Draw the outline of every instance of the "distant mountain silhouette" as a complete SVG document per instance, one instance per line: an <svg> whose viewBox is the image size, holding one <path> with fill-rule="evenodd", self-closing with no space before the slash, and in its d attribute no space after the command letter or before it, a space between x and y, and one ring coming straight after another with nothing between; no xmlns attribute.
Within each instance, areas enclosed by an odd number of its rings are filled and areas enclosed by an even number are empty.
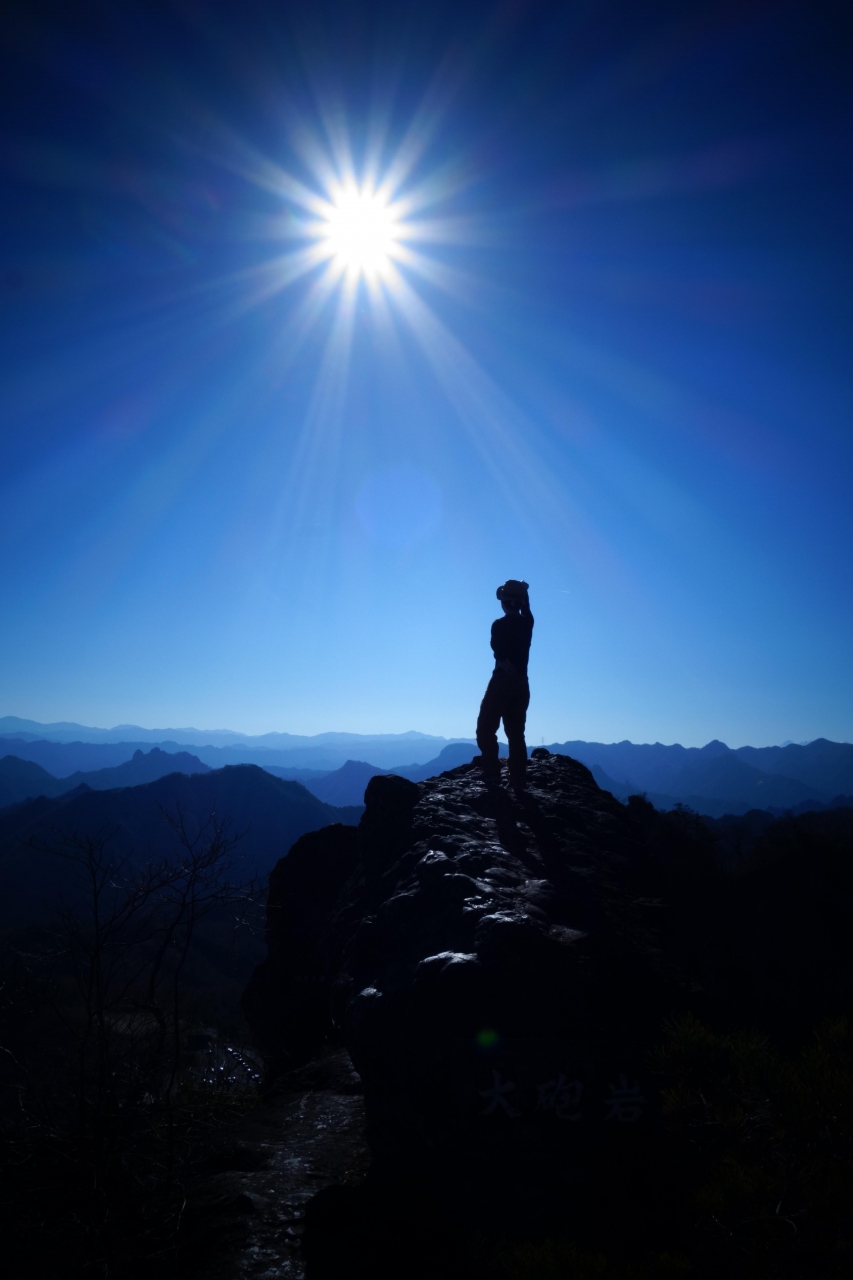
<svg viewBox="0 0 853 1280"><path fill-rule="evenodd" d="M393 771L413 781L419 782L470 762L479 751L475 743L457 742L450 744L442 750L436 758L421 765L415 765L405 768L396 769ZM499 754L504 759L507 754L506 744L499 743Z"/></svg>
<svg viewBox="0 0 853 1280"><path fill-rule="evenodd" d="M114 831L114 849L136 860L154 858L174 846L174 838L160 811L183 809L191 833L204 823L212 811L231 820L233 833L246 832L235 852L238 877L264 876L300 835L336 822L357 822L361 809L335 808L322 803L297 783L280 780L251 764L191 775L173 773L143 786L96 791L89 790L53 799L43 797L0 813L0 927L8 931L44 915L47 909L59 905L73 892L74 878L66 864L54 856L27 847L31 839L40 844L55 843L57 831L89 834Z"/></svg>
<svg viewBox="0 0 853 1280"><path fill-rule="evenodd" d="M657 808L670 808L680 802L716 818L726 813L744 813L751 809L782 810L821 807L835 796L853 791L853 745L820 740L803 747L795 744L782 748L741 748L733 751L720 741L712 741L702 748L685 748L679 745L618 743L606 744L571 741L554 745L549 749L570 755L590 767L600 784L622 800L633 792L645 792Z"/></svg>
<svg viewBox="0 0 853 1280"><path fill-rule="evenodd" d="M147 753L137 750L129 761L115 767L91 772L76 772L66 777L56 778L34 763L9 755L0 760L0 807L40 796L54 797L82 787L98 790L139 785L176 772L188 774L210 772L210 767L188 752L167 753L154 748Z"/></svg>
<svg viewBox="0 0 853 1280"><path fill-rule="evenodd" d="M131 725L102 729L66 722L47 724L9 716L0 718L0 736L60 743L121 744L132 743L136 746L163 746L170 744L220 750L229 754L213 758L197 752L203 760L214 767L246 762L284 766L338 768L357 751L359 755L369 754L385 768L414 761L428 761L449 739L412 731L400 734L364 734L330 732L309 736L275 732L252 736L228 730L170 729L146 729Z"/></svg>
<svg viewBox="0 0 853 1280"><path fill-rule="evenodd" d="M311 789L308 783L314 780L327 776L331 770L320 768L315 769L280 766L269 764L261 764L262 767L275 776L286 780L299 782Z"/></svg>
<svg viewBox="0 0 853 1280"><path fill-rule="evenodd" d="M772 815L776 817L781 816L782 812L790 813L796 816L809 812L820 812L832 809L845 808L853 809L853 795L839 794L826 803L815 801L810 801L783 811L777 808L771 810Z"/></svg>
<svg viewBox="0 0 853 1280"><path fill-rule="evenodd" d="M589 766L599 786L625 801L629 795L644 792L658 809L670 809L682 803L712 817L744 813L754 809L773 813L814 811L840 803L844 795L853 792L853 746L820 740L806 747L729 749L724 743L715 740L702 748L624 743L601 744L576 741L552 745L550 749L570 756ZM435 760L383 770L374 763L353 761L319 779L304 779L309 790L328 802L361 804L365 785L371 776L391 772L418 782L470 761L478 751L474 744L460 742L447 745ZM766 770L751 762L756 759L767 762ZM790 775L779 771L790 766ZM816 783L824 777L826 785Z"/></svg>
<svg viewBox="0 0 853 1280"><path fill-rule="evenodd" d="M737 757L767 773L782 775L796 779L817 790L833 795L853 791L853 744L832 742L822 737L805 745L792 743L784 747L772 747L760 748L744 747L736 749L734 753Z"/></svg>
<svg viewBox="0 0 853 1280"><path fill-rule="evenodd" d="M833 804L834 797L853 794L853 744L818 739L806 745L733 749L715 740L698 749L673 745L571 741L551 744L550 749L572 756L594 771L599 784L622 800L632 793L645 792L658 808L670 808L681 802L712 816L758 809L785 811ZM362 803L362 777L350 767L353 760L378 773L392 771L417 782L471 760L477 749L473 741L454 741L415 734L393 735L320 734L312 738L273 733L254 738L225 731L197 732L206 741L192 749L196 759L215 769L242 762L256 763L278 776L300 781L315 795L322 779L331 779L319 791L352 804ZM86 774L129 761L137 750L149 751L154 730L137 730L146 740L115 741L118 730L89 730L75 725L44 725L8 717L0 720L0 734L14 731L18 737L0 738L0 750L35 763L59 778ZM112 736L110 741L72 741L74 731ZM177 739L157 742L158 749L175 754L182 749ZM65 741L37 740L32 730L50 732ZM423 760L418 757L443 743L442 751ZM347 770L336 782L331 775ZM186 736L197 731L174 731Z"/></svg>
<svg viewBox="0 0 853 1280"><path fill-rule="evenodd" d="M385 770L364 761L348 760L341 768L316 779L305 779L304 784L314 795L328 803L338 805L361 805L364 801L364 790L371 777L383 774L392 773L416 782L422 781L471 761L478 750L474 743L449 743L436 758L423 764L412 764ZM506 745L501 744L500 755L505 757L507 750Z"/></svg>
<svg viewBox="0 0 853 1280"><path fill-rule="evenodd" d="M9 754L37 764L57 778L63 778L79 771L94 771L119 765L131 759L136 750L149 751L150 744L137 742L99 744L76 742L64 743L24 738L20 736L0 736L0 755ZM161 743L159 748L176 752L182 749L178 744Z"/></svg>
<svg viewBox="0 0 853 1280"><path fill-rule="evenodd" d="M334 805L342 805L363 804L364 791L368 781L375 776L389 772L362 761L348 760L342 767L321 778L306 782L306 787L317 797L326 803Z"/></svg>
<svg viewBox="0 0 853 1280"><path fill-rule="evenodd" d="M16 803L29 797L47 796L52 798L70 789L64 780L56 778L39 765L12 755L8 755L0 758L0 808Z"/></svg>
<svg viewBox="0 0 853 1280"><path fill-rule="evenodd" d="M340 734L342 741L328 744L284 749L256 746L251 743L220 746L205 744L188 744L166 738L153 744L149 739L105 742L57 741L36 738L31 735L4 736L0 733L0 750L37 763L57 776L66 776L76 771L112 767L131 759L136 750L148 751L154 745L170 753L177 753L187 745L191 745L196 756L215 770L232 764L251 763L290 775L328 773L342 766L355 752L372 755L380 768L407 767L425 756L429 759L438 746L447 739L425 737L413 742L404 734L401 739Z"/></svg>
<svg viewBox="0 0 853 1280"><path fill-rule="evenodd" d="M116 787L131 787L154 781L171 773L194 774L211 772L210 767L193 754L183 751L168 753L154 746L148 753L138 749L130 760L118 766L91 772L75 772L64 781L75 785L84 784L96 790L110 789Z"/></svg>
<svg viewBox="0 0 853 1280"><path fill-rule="evenodd" d="M628 795L637 790L636 788L625 787L623 784L618 783L613 779L598 765L592 765L590 770L598 786L603 790L608 791L620 800L625 801Z"/></svg>

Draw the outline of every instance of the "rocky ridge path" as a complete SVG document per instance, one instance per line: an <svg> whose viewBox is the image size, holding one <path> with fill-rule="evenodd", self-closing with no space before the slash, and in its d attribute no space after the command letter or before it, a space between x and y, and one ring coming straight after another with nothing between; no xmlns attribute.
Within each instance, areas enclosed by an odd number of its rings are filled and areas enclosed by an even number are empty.
<svg viewBox="0 0 853 1280"><path fill-rule="evenodd" d="M318 1191L330 1185L348 1187L362 1181L368 1162L361 1083L345 1050L322 1057L280 1079L274 1092L253 1111L219 1137L189 1189L182 1230L182 1252L185 1274L212 1280L304 1280L305 1268L302 1246L306 1208Z"/></svg>

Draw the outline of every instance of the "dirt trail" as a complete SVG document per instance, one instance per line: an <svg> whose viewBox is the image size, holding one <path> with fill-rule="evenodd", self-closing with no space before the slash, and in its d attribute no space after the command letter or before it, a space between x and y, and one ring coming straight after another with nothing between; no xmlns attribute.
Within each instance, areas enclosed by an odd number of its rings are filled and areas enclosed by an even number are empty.
<svg viewBox="0 0 853 1280"><path fill-rule="evenodd" d="M272 1097L220 1139L191 1188L185 1213L183 1249L187 1273L215 1280L302 1280L306 1272L300 1246L307 1204L318 1191L333 1184L353 1185L364 1177L368 1163L361 1084L346 1052L339 1052L307 1065L283 1079Z"/></svg>

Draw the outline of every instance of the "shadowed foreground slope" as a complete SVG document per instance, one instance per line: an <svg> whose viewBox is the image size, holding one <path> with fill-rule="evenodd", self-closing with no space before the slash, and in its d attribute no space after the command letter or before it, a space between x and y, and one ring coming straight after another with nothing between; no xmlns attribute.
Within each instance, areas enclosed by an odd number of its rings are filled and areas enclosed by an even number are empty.
<svg viewBox="0 0 853 1280"><path fill-rule="evenodd" d="M853 898L837 841L818 847L805 876L787 855L735 879L715 865L715 835L691 814L660 815L641 799L625 807L597 787L585 766L539 749L531 762L529 792L521 798L485 785L477 768L468 765L419 785L391 775L369 782L359 829L332 828L303 837L272 873L268 913L269 951L244 996L244 1009L271 1058L273 1076L317 1056L330 1042L344 1042L363 1081L372 1170L362 1190L322 1192L309 1209L306 1248L310 1276L444 1273L453 1232L568 1239L597 1248L604 1239L622 1257L658 1254L693 1220L664 1118L653 1056L671 1017L695 1012L718 1027L743 1024L775 1028L796 1039L821 1015L842 1011L850 1001L853 954L841 921ZM827 894L835 885L834 916L826 917ZM833 982L825 984L824 963L832 959Z"/></svg>

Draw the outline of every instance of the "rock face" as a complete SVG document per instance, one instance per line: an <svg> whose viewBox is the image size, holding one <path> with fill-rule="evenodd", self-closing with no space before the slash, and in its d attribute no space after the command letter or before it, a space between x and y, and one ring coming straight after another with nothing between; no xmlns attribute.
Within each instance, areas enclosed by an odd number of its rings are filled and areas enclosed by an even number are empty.
<svg viewBox="0 0 853 1280"><path fill-rule="evenodd" d="M500 1219L508 1210L529 1220L572 1197L577 1204L601 1179L638 1178L657 1121L646 1053L660 1036L662 1018L684 1002L684 985L665 957L659 877L639 820L598 786L585 766L539 749L530 763L528 792L520 797L485 782L474 764L419 784L388 774L369 781L360 828L333 827L302 837L270 877L269 954L244 997L244 1008L279 1072L313 1057L327 1040L342 1038L363 1081L373 1177L439 1197L445 1210Z"/></svg>

